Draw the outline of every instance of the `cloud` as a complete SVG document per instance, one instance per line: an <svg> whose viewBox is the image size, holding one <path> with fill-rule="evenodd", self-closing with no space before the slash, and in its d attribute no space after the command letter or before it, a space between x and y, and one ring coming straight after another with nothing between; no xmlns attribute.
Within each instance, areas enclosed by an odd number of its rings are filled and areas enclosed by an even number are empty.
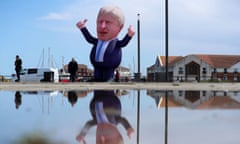
<svg viewBox="0 0 240 144"><path fill-rule="evenodd" d="M217 9L217 5L218 5L216 0L193 0L195 1L191 0L184 0L183 2L182 0L182 5L179 5L183 7L182 8L183 12L190 14L198 19L203 19L210 18L216 14Z"/></svg>
<svg viewBox="0 0 240 144"><path fill-rule="evenodd" d="M68 13L61 13L51 12L47 15L39 18L41 20L68 20L72 18L72 16Z"/></svg>

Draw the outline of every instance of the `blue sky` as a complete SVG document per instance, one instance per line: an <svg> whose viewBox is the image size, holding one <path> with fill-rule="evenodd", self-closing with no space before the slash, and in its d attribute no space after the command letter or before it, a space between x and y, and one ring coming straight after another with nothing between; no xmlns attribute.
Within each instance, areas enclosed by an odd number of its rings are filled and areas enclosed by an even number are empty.
<svg viewBox="0 0 240 144"><path fill-rule="evenodd" d="M66 65L73 56L79 63L86 64L90 69L92 67L89 61L89 54L92 46L86 42L81 33L75 26L78 21L86 18L88 19L87 26L91 33L95 36L96 24L96 16L100 7L107 4L115 4L122 8L125 14L126 19L124 28L119 36L120 40L126 33L129 25L133 25L137 32L137 14L140 13L141 31L141 71L145 76L146 72L146 68L154 63L157 55L165 55L164 32L164 0L151 0L149 1L137 0L44 0L38 1L26 0L5 0L0 2L0 27L1 31L0 40L0 60L1 62L0 75L6 75L14 73L14 61L17 54L22 58L24 67L36 67L42 65L42 54L44 48L45 56L44 66L55 64L60 69L64 63ZM169 0L169 55L174 56L184 56L190 54L240 54L240 21L239 17L240 11L239 6L240 0ZM121 65L128 67L135 72L137 71L137 33L128 46L123 49L123 59Z"/></svg>

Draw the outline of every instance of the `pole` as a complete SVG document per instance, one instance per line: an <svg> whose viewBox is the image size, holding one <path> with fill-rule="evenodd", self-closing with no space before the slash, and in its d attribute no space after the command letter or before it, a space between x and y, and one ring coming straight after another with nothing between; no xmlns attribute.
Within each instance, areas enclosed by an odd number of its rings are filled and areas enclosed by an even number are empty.
<svg viewBox="0 0 240 144"><path fill-rule="evenodd" d="M138 38L138 69L137 78L139 81L141 76L140 67L140 14L137 14L138 18L137 22L137 26Z"/></svg>
<svg viewBox="0 0 240 144"><path fill-rule="evenodd" d="M165 51L165 66L166 68L165 71L166 69L165 74L165 79L167 83L168 81L168 0L165 0L165 41L166 39L165 44L166 44Z"/></svg>
<svg viewBox="0 0 240 144"><path fill-rule="evenodd" d="M137 144L139 144L140 136L140 90L138 90L137 93Z"/></svg>
<svg viewBox="0 0 240 144"><path fill-rule="evenodd" d="M168 144L168 91L166 91L165 94L165 143L163 144Z"/></svg>

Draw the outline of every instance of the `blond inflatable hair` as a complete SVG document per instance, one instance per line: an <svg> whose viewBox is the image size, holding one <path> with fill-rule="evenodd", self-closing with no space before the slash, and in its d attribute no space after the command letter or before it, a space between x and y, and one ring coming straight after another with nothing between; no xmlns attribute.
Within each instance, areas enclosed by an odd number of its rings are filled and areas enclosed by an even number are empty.
<svg viewBox="0 0 240 144"><path fill-rule="evenodd" d="M124 25L125 20L124 15L122 11L119 7L111 5L107 5L109 6L104 6L99 10L98 17L101 15L106 15L110 14L111 15L115 18L118 19L119 25L122 26Z"/></svg>

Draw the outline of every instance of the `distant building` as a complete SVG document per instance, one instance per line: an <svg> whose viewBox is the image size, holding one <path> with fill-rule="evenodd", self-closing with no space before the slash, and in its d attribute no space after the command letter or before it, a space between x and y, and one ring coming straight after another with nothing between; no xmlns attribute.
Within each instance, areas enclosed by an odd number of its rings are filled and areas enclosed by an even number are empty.
<svg viewBox="0 0 240 144"><path fill-rule="evenodd" d="M151 66L147 68L147 80L150 81L165 81L165 73L166 69L165 64L165 57L163 56L157 56L157 57L155 62L156 63ZM176 62L184 58L181 56L169 56L168 59L168 70L169 74L168 72L170 78L173 77L173 67Z"/></svg>
<svg viewBox="0 0 240 144"><path fill-rule="evenodd" d="M89 77L89 78L93 77L93 70L88 68L86 65L82 64L78 64L78 75L77 73L78 77L78 78L85 77ZM64 72L68 73L68 65L64 65Z"/></svg>
<svg viewBox="0 0 240 144"><path fill-rule="evenodd" d="M123 66L120 66L116 69L119 70L120 76L120 81L127 81L131 79L131 74L130 69Z"/></svg>
<svg viewBox="0 0 240 144"><path fill-rule="evenodd" d="M196 81L213 80L236 81L240 81L240 55L199 55L195 54L197 55L188 55L184 57L180 56L169 56L168 59L168 80L171 81L193 81L198 80ZM148 81L164 81L165 79L165 73L166 69L165 62L165 56L157 56L155 63L151 66L147 68L147 77Z"/></svg>
<svg viewBox="0 0 240 144"><path fill-rule="evenodd" d="M94 74L93 75L93 70L88 68L86 65L82 64L78 64L78 78L81 79L83 77L88 78L86 77L91 78L92 78ZM119 66L117 69L119 70L120 76L120 80L122 81L129 80L131 77L130 69L123 66ZM64 72L67 73L68 73L68 65L64 65Z"/></svg>

